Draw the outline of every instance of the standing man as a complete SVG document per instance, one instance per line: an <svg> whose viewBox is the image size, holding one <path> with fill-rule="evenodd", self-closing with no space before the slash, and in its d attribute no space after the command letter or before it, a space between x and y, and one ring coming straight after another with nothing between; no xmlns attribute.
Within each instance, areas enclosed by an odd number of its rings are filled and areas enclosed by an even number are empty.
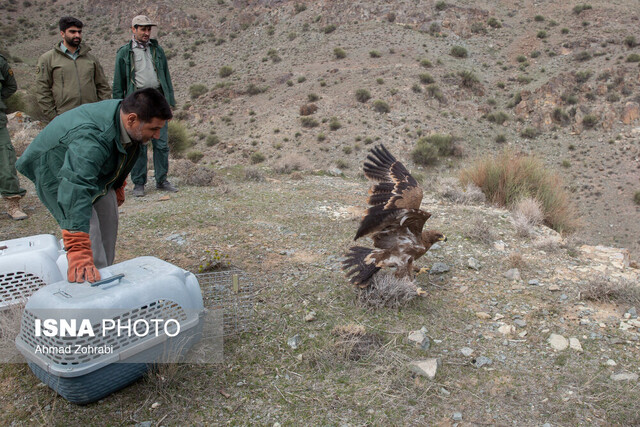
<svg viewBox="0 0 640 427"><path fill-rule="evenodd" d="M118 208L124 201L125 180L139 155L141 147L152 138L158 138L161 130L172 117L171 109L162 94L154 89L149 88L134 92L123 100L117 99L84 105L58 116L35 138L16 163L17 169L34 183L38 196L57 221L61 228L68 261L68 282L96 281L100 279L99 269L113 264L118 226Z"/></svg>
<svg viewBox="0 0 640 427"><path fill-rule="evenodd" d="M147 88L155 88L160 90L170 105L175 108L174 93L165 53L156 40L150 38L152 27L157 25L146 16L140 15L133 18L132 23L132 40L117 51L113 87L113 98L121 98L138 89ZM179 191L167 180L169 151L168 140L168 129L166 125L161 131L159 137L152 140L156 187L160 190L174 192ZM144 146L136 163L131 172L131 177L134 184L133 196L144 197L144 187L147 181L147 147Z"/></svg>
<svg viewBox="0 0 640 427"><path fill-rule="evenodd" d="M110 99L111 91L102 67L97 59L89 53L91 49L86 45L81 43L83 23L74 17L64 17L59 20L59 25L62 41L51 50L45 53L39 58L37 66L36 90L37 100L42 111L49 121L58 115L84 104Z"/></svg>
<svg viewBox="0 0 640 427"><path fill-rule="evenodd" d="M25 195L26 191L20 187L15 165L16 161L16 155L10 139L10 136L6 126L7 125L6 106L5 102L17 89L17 85L12 70L4 57L0 54L0 192L3 198L7 200L8 206L7 212L10 217L15 220L21 220L27 218L27 215L20 209L19 200Z"/></svg>

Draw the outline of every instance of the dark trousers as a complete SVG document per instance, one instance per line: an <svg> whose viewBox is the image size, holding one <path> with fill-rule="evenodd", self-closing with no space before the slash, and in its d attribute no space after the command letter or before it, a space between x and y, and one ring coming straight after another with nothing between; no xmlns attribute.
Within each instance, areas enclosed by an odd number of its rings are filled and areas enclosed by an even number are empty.
<svg viewBox="0 0 640 427"><path fill-rule="evenodd" d="M169 150L168 139L168 121L161 130L159 139L152 139L151 142L153 149L153 159L155 174L155 178L156 184L161 184L167 179ZM147 181L147 145L141 146L140 154L131 172L131 178L134 184L146 185Z"/></svg>

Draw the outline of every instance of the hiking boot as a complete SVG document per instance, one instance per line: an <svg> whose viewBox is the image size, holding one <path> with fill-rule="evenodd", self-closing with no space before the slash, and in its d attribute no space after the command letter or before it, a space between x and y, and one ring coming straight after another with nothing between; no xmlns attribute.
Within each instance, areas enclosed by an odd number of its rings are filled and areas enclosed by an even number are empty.
<svg viewBox="0 0 640 427"><path fill-rule="evenodd" d="M178 189L173 186L172 185L168 180L165 180L165 181L159 184L156 184L156 188L159 190L171 192L178 192Z"/></svg>
<svg viewBox="0 0 640 427"><path fill-rule="evenodd" d="M6 198L8 206L7 209L7 214L14 220L23 220L27 218L27 214L23 212L20 208L19 199L20 201L21 196L12 196Z"/></svg>
<svg viewBox="0 0 640 427"><path fill-rule="evenodd" d="M142 197L145 195L144 190L144 184L134 184L133 195L133 196L138 197Z"/></svg>

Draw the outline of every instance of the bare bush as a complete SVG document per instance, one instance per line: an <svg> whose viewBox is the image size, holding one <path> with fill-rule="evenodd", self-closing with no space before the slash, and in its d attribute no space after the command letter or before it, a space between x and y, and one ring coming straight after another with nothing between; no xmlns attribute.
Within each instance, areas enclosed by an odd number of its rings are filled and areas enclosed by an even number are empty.
<svg viewBox="0 0 640 427"><path fill-rule="evenodd" d="M222 182L221 178L217 177L214 171L206 167L195 164L190 161L183 159L178 159L171 162L171 174L181 178L185 184L195 186L219 186Z"/></svg>
<svg viewBox="0 0 640 427"><path fill-rule="evenodd" d="M398 308L405 305L417 296L417 288L414 282L407 278L398 278L391 273L377 273L371 281L369 287L359 290L357 299L359 304L366 306L377 308L383 307Z"/></svg>
<svg viewBox="0 0 640 427"><path fill-rule="evenodd" d="M484 218L476 218L464 231L464 236L469 239L473 241L480 242L485 244L489 244L493 242L496 238L495 234L488 224Z"/></svg>
<svg viewBox="0 0 640 427"><path fill-rule="evenodd" d="M333 329L332 334L336 339L333 348L334 354L346 360L359 360L381 346L381 340L377 335L367 332L364 326L353 324L339 325Z"/></svg>
<svg viewBox="0 0 640 427"><path fill-rule="evenodd" d="M554 252L560 249L560 240L551 236L546 236L548 237L543 237L538 239L533 243L535 248L547 252Z"/></svg>
<svg viewBox="0 0 640 427"><path fill-rule="evenodd" d="M440 196L455 203L464 205L477 204L482 204L486 201L486 197L480 188L470 182L463 188L460 183L456 178L444 178L439 181L438 192Z"/></svg>
<svg viewBox="0 0 640 427"><path fill-rule="evenodd" d="M532 235L534 227L538 226L544 221L544 215L541 204L538 200L530 197L527 197L522 199L514 206L512 214L511 221L516 230L517 235L523 237L528 237Z"/></svg>
<svg viewBox="0 0 640 427"><path fill-rule="evenodd" d="M282 174L288 174L295 171L301 171L308 170L312 169L312 165L308 158L302 155L295 153L291 154L288 154L279 159L274 167L275 171Z"/></svg>
<svg viewBox="0 0 640 427"><path fill-rule="evenodd" d="M581 290L579 299L591 301L615 303L629 305L633 305L640 304L640 286L628 280L623 280L619 282L615 282L605 276L601 276L593 279Z"/></svg>
<svg viewBox="0 0 640 427"><path fill-rule="evenodd" d="M524 258L521 253L517 252L511 252L507 258L507 262L510 268L515 268L520 269L520 270L526 266L526 263Z"/></svg>

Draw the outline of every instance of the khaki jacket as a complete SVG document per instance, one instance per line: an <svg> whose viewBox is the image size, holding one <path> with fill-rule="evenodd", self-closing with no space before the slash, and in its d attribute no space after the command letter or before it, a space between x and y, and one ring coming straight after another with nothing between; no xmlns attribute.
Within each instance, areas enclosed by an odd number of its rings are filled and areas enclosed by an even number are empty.
<svg viewBox="0 0 640 427"><path fill-rule="evenodd" d="M89 54L90 49L87 45L81 44L78 58L74 61L61 50L59 42L53 49L45 53L39 58L37 67L36 90L38 103L46 117L50 120L62 113L84 104L111 99L111 89L99 61L93 55Z"/></svg>

